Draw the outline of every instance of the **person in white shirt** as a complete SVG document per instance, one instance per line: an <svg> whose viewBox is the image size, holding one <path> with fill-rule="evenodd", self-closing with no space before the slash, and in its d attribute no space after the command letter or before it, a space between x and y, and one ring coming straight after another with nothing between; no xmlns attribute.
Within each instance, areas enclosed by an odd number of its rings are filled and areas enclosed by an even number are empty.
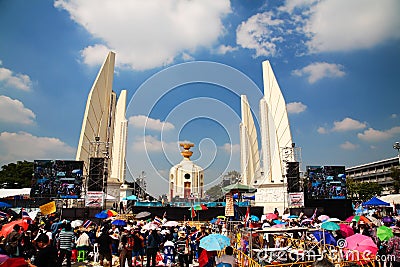
<svg viewBox="0 0 400 267"><path fill-rule="evenodd" d="M86 232L87 231L78 231L78 235L80 232L80 234L77 240L76 241L76 246L77 250L89 250L91 244L90 243L90 239Z"/></svg>
<svg viewBox="0 0 400 267"><path fill-rule="evenodd" d="M216 266L218 266L220 264L230 264L231 266L232 267L236 267L236 260L234 256L233 255L233 248L230 246L229 246L225 248L225 255L223 255L220 257L216 257Z"/></svg>

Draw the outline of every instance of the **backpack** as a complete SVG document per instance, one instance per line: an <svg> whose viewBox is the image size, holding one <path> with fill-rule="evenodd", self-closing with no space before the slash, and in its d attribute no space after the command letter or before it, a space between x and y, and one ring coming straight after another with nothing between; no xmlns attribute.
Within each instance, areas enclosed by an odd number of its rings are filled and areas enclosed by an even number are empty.
<svg viewBox="0 0 400 267"><path fill-rule="evenodd" d="M125 246L127 250L133 250L134 244L134 237L130 235L127 237L127 241L126 246Z"/></svg>

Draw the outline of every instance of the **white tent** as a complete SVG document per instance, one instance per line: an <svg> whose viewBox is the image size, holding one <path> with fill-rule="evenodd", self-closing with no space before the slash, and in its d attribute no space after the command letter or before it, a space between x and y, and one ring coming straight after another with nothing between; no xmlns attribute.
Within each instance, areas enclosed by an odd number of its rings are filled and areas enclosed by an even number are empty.
<svg viewBox="0 0 400 267"><path fill-rule="evenodd" d="M390 194L392 195L381 196L380 199L391 204L391 205L396 204L400 204L400 194Z"/></svg>
<svg viewBox="0 0 400 267"><path fill-rule="evenodd" d="M1 189L0 192L0 199L9 197L18 196L22 196L26 195L29 196L30 194L31 188L23 188L21 189Z"/></svg>

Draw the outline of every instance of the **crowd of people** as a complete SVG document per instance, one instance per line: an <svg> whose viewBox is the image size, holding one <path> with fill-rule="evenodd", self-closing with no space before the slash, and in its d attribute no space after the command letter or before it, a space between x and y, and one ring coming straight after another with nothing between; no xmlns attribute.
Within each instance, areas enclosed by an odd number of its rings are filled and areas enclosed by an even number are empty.
<svg viewBox="0 0 400 267"><path fill-rule="evenodd" d="M206 266L212 266L220 261L228 260L233 258L226 256L218 260L215 254L202 250L199 246L200 240L211 232L212 228L204 224L197 228L186 223L172 227L162 226L162 220L155 217L151 228L146 228L146 221L130 221L124 226L113 225L111 220L102 220L100 226L92 223L87 227L83 226L72 227L70 222L66 220L60 221L56 217L50 218L43 217L30 220L27 230L15 223L12 231L5 236L1 237L0 248L0 254L6 255L11 258L25 259L26 266L33 267L50 267L66 265L70 267L72 262L76 261L79 251L84 251L86 261L98 261L101 266L123 266L127 263L128 267L137 266L153 267L161 262L167 266L178 265L182 267L188 267L192 262L201 267ZM228 248L227 255L232 254ZM160 222L158 226L156 222Z"/></svg>

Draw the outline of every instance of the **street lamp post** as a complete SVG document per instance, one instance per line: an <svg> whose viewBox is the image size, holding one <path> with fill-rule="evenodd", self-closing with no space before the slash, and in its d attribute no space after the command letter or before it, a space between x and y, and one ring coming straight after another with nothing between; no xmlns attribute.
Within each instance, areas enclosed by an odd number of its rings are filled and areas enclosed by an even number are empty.
<svg viewBox="0 0 400 267"><path fill-rule="evenodd" d="M397 150L398 152L399 166L400 164L400 142L395 142L395 145L394 143L393 148Z"/></svg>

